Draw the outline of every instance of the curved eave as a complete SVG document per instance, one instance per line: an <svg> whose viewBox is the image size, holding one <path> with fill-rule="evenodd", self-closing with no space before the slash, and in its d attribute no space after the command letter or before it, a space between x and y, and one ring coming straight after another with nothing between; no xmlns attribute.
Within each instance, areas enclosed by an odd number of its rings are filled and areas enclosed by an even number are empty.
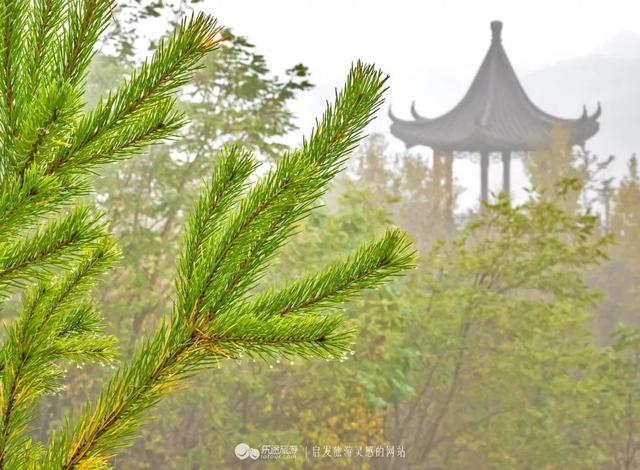
<svg viewBox="0 0 640 470"><path fill-rule="evenodd" d="M419 114L413 102L410 110L413 120L398 119L389 108L389 116L392 120L391 133L409 147L424 145L436 149L459 151L495 151L506 150L519 151L540 150L549 146L554 127L566 128L570 133L570 144L582 145L599 130L600 104L592 115L588 115L586 108L578 119L568 119L554 116L538 108L530 99L519 81L502 45L500 36L503 25L499 22L492 22L492 43L469 88L460 102L448 112L436 118L427 118Z"/></svg>
<svg viewBox="0 0 640 470"><path fill-rule="evenodd" d="M449 132L456 126L447 120L442 118L427 120L404 120L396 117L391 113L392 124L390 130L393 136L404 142L407 148L422 145L435 149L446 151L533 151L542 150L548 147L552 138L553 129L557 126L570 132L570 145L582 145L599 130L599 124L595 115L573 120L555 118L552 122L544 122L534 126L529 126L516 120L505 120L501 122L495 122L489 127L476 124L455 134Z"/></svg>

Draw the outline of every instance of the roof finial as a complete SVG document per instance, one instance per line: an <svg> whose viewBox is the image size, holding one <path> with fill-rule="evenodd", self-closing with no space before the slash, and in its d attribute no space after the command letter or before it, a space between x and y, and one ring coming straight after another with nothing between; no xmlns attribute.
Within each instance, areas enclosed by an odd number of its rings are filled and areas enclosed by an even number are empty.
<svg viewBox="0 0 640 470"><path fill-rule="evenodd" d="M496 42L500 42L501 40L502 23L503 22L495 20L497 21L493 21L490 23L492 34L492 41Z"/></svg>

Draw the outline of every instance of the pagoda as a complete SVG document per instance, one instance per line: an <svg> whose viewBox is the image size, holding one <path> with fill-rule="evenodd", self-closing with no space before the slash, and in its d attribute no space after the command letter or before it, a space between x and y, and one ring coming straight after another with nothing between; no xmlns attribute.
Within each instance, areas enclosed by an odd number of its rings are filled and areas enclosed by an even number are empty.
<svg viewBox="0 0 640 470"><path fill-rule="evenodd" d="M389 110L389 115L392 121L391 134L405 143L407 149L420 145L431 147L434 157L434 174L440 174L444 168L445 182L449 199L452 200L452 164L454 156L468 153L480 154L481 199L486 201L488 197L488 174L490 154L501 154L503 169L503 190L508 196L510 192L510 169L511 157L523 152L538 152L551 148L553 128L562 128L567 132L570 145L584 146L586 140L593 136L599 129L598 119L601 113L600 103L595 112L589 116L585 105L581 116L576 119L559 118L543 111L532 102L524 90L508 58L501 41L502 23L494 20L491 24L492 39L490 47L470 87L460 102L450 112L435 118L427 118L416 112L415 103L411 105L412 120L399 119Z"/></svg>

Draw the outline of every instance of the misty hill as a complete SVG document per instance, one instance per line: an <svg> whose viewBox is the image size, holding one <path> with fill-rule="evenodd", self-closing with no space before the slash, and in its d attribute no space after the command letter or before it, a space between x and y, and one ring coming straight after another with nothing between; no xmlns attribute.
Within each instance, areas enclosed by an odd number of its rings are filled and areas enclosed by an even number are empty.
<svg viewBox="0 0 640 470"><path fill-rule="evenodd" d="M563 61L522 77L523 85L534 102L548 112L565 117L576 117L581 114L581 104L587 104L589 112L593 112L599 100L603 108L600 132L588 142L588 147L597 154L605 157L612 154L617 156L615 167L616 173L624 169L628 158L634 152L640 153L640 35L632 34L623 34L613 40L595 54L575 59Z"/></svg>

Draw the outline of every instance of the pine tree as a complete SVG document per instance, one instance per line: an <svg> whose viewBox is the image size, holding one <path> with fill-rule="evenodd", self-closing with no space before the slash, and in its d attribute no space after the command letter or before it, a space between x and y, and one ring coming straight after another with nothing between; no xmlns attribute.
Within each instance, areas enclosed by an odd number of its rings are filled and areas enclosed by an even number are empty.
<svg viewBox="0 0 640 470"><path fill-rule="evenodd" d="M376 286L413 265L413 254L406 236L393 229L343 259L283 287L256 293L254 287L301 220L315 207L381 103L386 79L374 66L358 63L352 68L345 85L301 147L282 156L277 165L260 178L253 177L258 164L250 153L234 145L221 151L209 182L191 212L178 262L173 309L155 333L146 338L128 361L119 367L96 399L54 432L46 446L29 438L36 405L43 395L58 391L68 363L115 361L115 339L103 333L103 322L90 297L91 286L118 260L118 247L105 228L105 217L81 201L91 189L91 177L102 165L127 158L147 145L172 135L185 121L175 107L175 94L190 78L203 56L216 48L221 38L215 19L201 14L183 21L168 40L162 42L153 55L117 89L106 94L92 111L83 112L85 80L96 42L105 28L113 8L111 0L8 0L0 3L0 292L3 302L22 291L17 319L7 324L0 357L0 468L90 469L108 467L109 458L131 443L151 407L191 375L222 360L247 355L254 357L291 356L335 358L347 352L353 333L339 312L340 305L363 289Z"/></svg>

